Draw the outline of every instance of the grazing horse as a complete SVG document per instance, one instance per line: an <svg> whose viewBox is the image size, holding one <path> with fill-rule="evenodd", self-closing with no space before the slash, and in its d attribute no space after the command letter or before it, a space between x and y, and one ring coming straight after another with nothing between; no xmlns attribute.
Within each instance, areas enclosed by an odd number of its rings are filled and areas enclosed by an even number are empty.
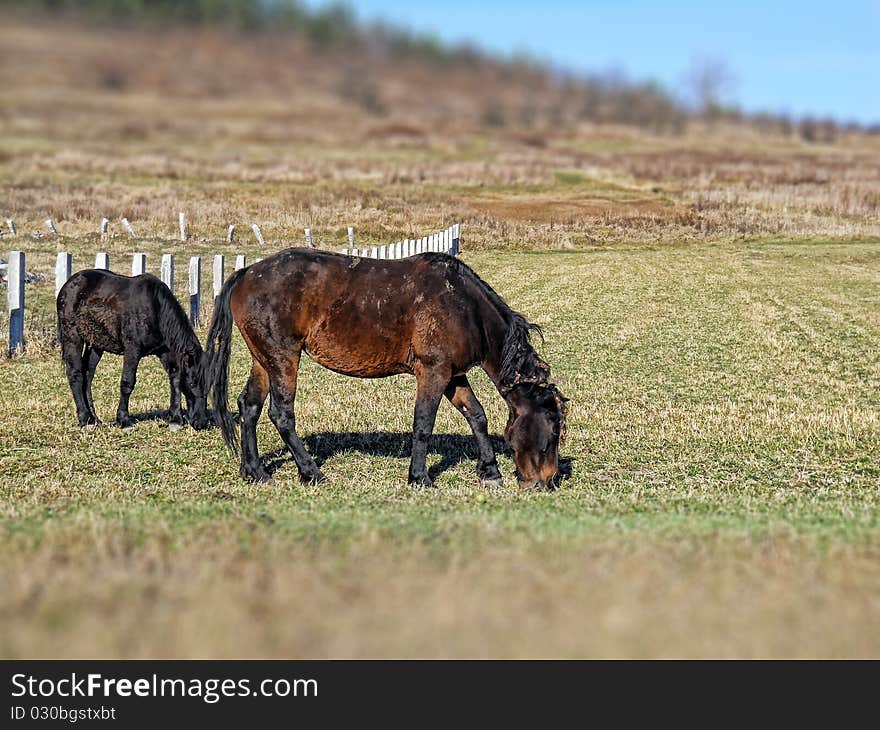
<svg viewBox="0 0 880 730"><path fill-rule="evenodd" d="M467 379L467 370L479 364L486 372L510 407L505 437L512 450L521 487L549 489L558 469L558 447L565 428L566 401L549 379L550 369L529 344L530 334L541 329L513 310L464 263L446 254L429 253L398 260L377 260L300 248L284 250L234 274L221 289L206 343L206 383L213 396L215 418L231 451L241 454L241 476L248 480L268 480L257 451L256 424L267 396L271 394L269 416L295 460L302 481L317 482L324 478L295 430L294 404L299 360L303 351L322 366L352 377L371 378L406 373L415 375L417 384L409 483L432 486L426 467L426 453L440 400L444 395L469 422L479 449L477 472L483 484L500 485L501 477L488 433L486 416ZM233 319L253 356L251 374L238 402L241 419L240 444L228 406L228 368Z"/></svg>
<svg viewBox="0 0 880 730"><path fill-rule="evenodd" d="M116 423L124 429L133 426L128 410L130 395L135 386L139 360L150 355L158 356L168 374L171 388L170 427L175 431L185 423L181 405L181 390L186 397L190 422L196 429L207 426L206 394L203 382L203 350L182 308L166 285L155 277L147 274L129 277L98 269L77 272L62 287L57 297L58 333L62 356L81 427L93 427L101 424L93 405L91 387L96 367L105 351L124 356Z"/></svg>

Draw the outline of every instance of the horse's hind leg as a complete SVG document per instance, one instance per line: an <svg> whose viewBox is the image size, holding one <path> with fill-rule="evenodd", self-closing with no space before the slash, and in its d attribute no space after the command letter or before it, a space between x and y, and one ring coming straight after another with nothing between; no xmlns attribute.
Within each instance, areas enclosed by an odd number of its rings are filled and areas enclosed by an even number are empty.
<svg viewBox="0 0 880 730"><path fill-rule="evenodd" d="M70 387L76 406L78 419L80 426L84 427L97 425L97 420L93 417L84 393L83 342L82 338L62 332L61 343L62 358Z"/></svg>
<svg viewBox="0 0 880 730"><path fill-rule="evenodd" d="M241 416L241 467L240 472L243 479L250 481L266 481L270 478L260 461L257 442L256 428L269 388L269 380L266 370L254 359L249 380L238 399L238 404Z"/></svg>
<svg viewBox="0 0 880 730"><path fill-rule="evenodd" d="M291 453L298 468L301 481L305 483L318 483L324 480L324 476L306 449L302 441L296 432L294 407L297 384L297 374L300 357L300 350L296 350L291 356L278 367L272 368L269 374L271 399L269 410L269 416Z"/></svg>
<svg viewBox="0 0 880 730"><path fill-rule="evenodd" d="M83 356L84 374L83 390L85 401L90 412L93 423L97 425L101 424L95 410L92 395L91 388L95 372L103 354L103 350L87 345Z"/></svg>
<svg viewBox="0 0 880 730"><path fill-rule="evenodd" d="M136 375L138 366L140 359L140 353L132 349L125 350L123 358L123 368L120 385L120 398L117 412L116 421L118 426L124 429L132 428L134 424L131 421L129 413L129 404L130 396L136 384Z"/></svg>
<svg viewBox="0 0 880 730"><path fill-rule="evenodd" d="M465 375L459 375L452 378L443 394L462 415L471 427L477 443L479 455L477 466L477 472L481 482L485 486L501 486L502 478L491 443L488 433L488 424L484 409L475 395Z"/></svg>

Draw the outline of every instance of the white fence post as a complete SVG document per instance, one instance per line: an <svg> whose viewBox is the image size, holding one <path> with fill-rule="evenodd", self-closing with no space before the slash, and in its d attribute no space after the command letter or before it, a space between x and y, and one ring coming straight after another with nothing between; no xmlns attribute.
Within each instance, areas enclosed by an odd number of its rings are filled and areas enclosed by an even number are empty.
<svg viewBox="0 0 880 730"><path fill-rule="evenodd" d="M234 265L234 271L237 271L246 267L246 255L242 254L238 254L240 255L236 255Z"/></svg>
<svg viewBox="0 0 880 730"><path fill-rule="evenodd" d="M190 317L190 322L194 327L198 325L200 318L201 261L201 256L194 256L190 258L189 267L189 283Z"/></svg>
<svg viewBox="0 0 880 730"><path fill-rule="evenodd" d="M218 254L213 256L213 293L215 302L221 291L225 277L225 256L221 254Z"/></svg>
<svg viewBox="0 0 880 730"><path fill-rule="evenodd" d="M160 278L173 293L174 291L174 254L163 254L161 258L160 271Z"/></svg>
<svg viewBox="0 0 880 730"><path fill-rule="evenodd" d="M17 233L15 225L13 219L7 218L6 220L7 226L11 235L16 235Z"/></svg>
<svg viewBox="0 0 880 730"><path fill-rule="evenodd" d="M23 351L25 347L24 334L25 288L25 253L20 251L10 251L7 266L7 295L9 314L9 356L13 355L19 348Z"/></svg>
<svg viewBox="0 0 880 730"><path fill-rule="evenodd" d="M123 217L121 220L123 226L130 237L135 238L136 236L135 232L131 224L128 219Z"/></svg>
<svg viewBox="0 0 880 730"><path fill-rule="evenodd" d="M307 226L304 230L306 242L307 247L313 248L312 236L311 229Z"/></svg>
<svg viewBox="0 0 880 730"><path fill-rule="evenodd" d="M134 253L132 259L132 276L137 276L146 273L146 254L142 253Z"/></svg>
<svg viewBox="0 0 880 730"><path fill-rule="evenodd" d="M179 214L179 220L178 218L180 241L187 241L186 226L186 218L184 212L180 211Z"/></svg>
<svg viewBox="0 0 880 730"><path fill-rule="evenodd" d="M228 243L232 243L234 239L235 229L235 225L231 223L228 227L227 235L226 239Z"/></svg>
<svg viewBox="0 0 880 730"><path fill-rule="evenodd" d="M374 245L371 249L370 253L370 257L375 259L378 258L378 248Z"/></svg>
<svg viewBox="0 0 880 730"><path fill-rule="evenodd" d="M348 240L350 248L353 248L355 243L355 235L353 227L349 226L347 229Z"/></svg>
<svg viewBox="0 0 880 730"><path fill-rule="evenodd" d="M70 253L66 252L59 252L56 257L55 278L55 292L56 300L60 290L71 275L72 267L72 257Z"/></svg>
<svg viewBox="0 0 880 730"><path fill-rule="evenodd" d="M109 220L105 217L101 219L100 228L100 232L101 240L104 241L108 238L109 224Z"/></svg>
<svg viewBox="0 0 880 730"><path fill-rule="evenodd" d="M381 259L386 259L387 257L387 249L386 245L381 245L379 248L379 256L377 256Z"/></svg>
<svg viewBox="0 0 880 730"><path fill-rule="evenodd" d="M252 225L252 229L257 240L260 245L264 245L264 240L259 227L256 223Z"/></svg>
<svg viewBox="0 0 880 730"><path fill-rule="evenodd" d="M100 252L96 254L96 255L94 268L98 269L109 270L109 255L104 252Z"/></svg>
<svg viewBox="0 0 880 730"><path fill-rule="evenodd" d="M48 229L53 235L57 235L58 233L57 229L54 222L51 218L46 218L45 223Z"/></svg>
<svg viewBox="0 0 880 730"><path fill-rule="evenodd" d="M452 227L452 254L457 255L460 251L460 224L454 224Z"/></svg>

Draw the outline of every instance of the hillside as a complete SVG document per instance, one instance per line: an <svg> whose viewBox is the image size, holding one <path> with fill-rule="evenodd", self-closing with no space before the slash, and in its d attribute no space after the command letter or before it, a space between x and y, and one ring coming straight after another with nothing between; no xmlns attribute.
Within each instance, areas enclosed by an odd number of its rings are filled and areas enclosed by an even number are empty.
<svg viewBox="0 0 880 730"><path fill-rule="evenodd" d="M454 220L465 222L466 245L475 248L550 248L751 238L880 237L880 137L840 132L831 143L807 142L777 126L694 119L650 127L584 121L584 88L566 87L539 70L492 63L432 63L417 55L391 56L362 47L319 47L304 37L235 34L202 27L127 28L8 16L0 24L2 103L0 107L0 173L4 181L3 212L28 233L52 215L63 236L94 234L101 216L131 218L142 235L172 238L178 209L186 211L199 237L221 238L228 223L260 223L269 241L300 240L302 226L310 225L321 242L342 242L346 225L355 225L361 240L377 242L438 230Z"/></svg>

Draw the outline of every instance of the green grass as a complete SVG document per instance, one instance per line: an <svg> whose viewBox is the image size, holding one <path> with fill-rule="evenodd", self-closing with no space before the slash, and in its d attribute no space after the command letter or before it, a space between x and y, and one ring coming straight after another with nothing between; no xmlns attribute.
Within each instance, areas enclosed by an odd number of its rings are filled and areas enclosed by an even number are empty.
<svg viewBox="0 0 880 730"><path fill-rule="evenodd" d="M10 585L0 598L0 611L11 630L0 643L4 655L504 655L877 655L880 594L880 366L878 362L880 245L754 243L556 253L470 254L465 259L516 308L545 327L544 353L563 392L572 399L568 441L562 451L572 471L555 494L521 493L510 476L503 490L479 488L467 426L447 403L441 405L431 456L437 490L411 490L406 483L414 380L351 381L304 361L297 400L297 423L330 480L320 487L304 487L265 414L258 429L261 452L273 454L279 468L268 485L243 485L217 431L170 433L161 421L142 421L135 431L79 431L57 350L35 340L32 354L0 363L0 496L0 577ZM167 408L166 382L158 362L144 361L132 402L132 414ZM94 389L97 411L108 422L115 411L120 360L107 355L99 367ZM481 372L472 379L496 434L506 419L505 405ZM28 288L35 323L50 323L51 280ZM250 358L238 337L231 366L234 393L244 384ZM52 253L34 255L35 266L50 270ZM501 455L502 472L511 475L512 461ZM134 616L149 629L135 636Z"/></svg>

